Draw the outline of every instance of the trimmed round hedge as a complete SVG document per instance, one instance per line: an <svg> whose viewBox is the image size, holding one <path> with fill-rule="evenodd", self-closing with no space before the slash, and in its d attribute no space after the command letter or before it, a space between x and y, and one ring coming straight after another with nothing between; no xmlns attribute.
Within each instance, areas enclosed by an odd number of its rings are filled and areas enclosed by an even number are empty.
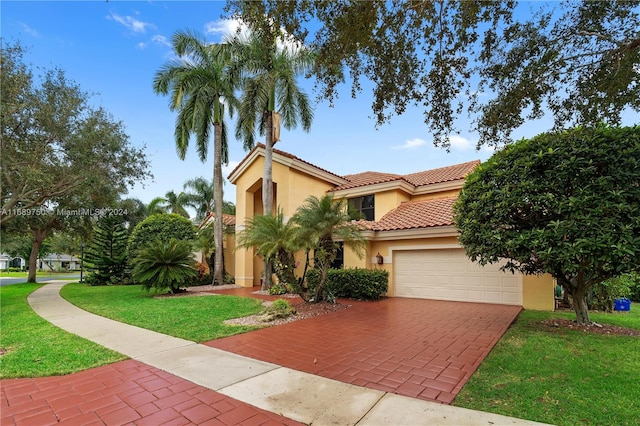
<svg viewBox="0 0 640 426"><path fill-rule="evenodd" d="M182 216L174 214L155 214L145 219L135 227L128 241L127 252L130 259L135 256L137 251L144 248L150 243L154 241L161 241L167 243L172 239L193 242L196 237L196 231L194 225L186 218Z"/></svg>

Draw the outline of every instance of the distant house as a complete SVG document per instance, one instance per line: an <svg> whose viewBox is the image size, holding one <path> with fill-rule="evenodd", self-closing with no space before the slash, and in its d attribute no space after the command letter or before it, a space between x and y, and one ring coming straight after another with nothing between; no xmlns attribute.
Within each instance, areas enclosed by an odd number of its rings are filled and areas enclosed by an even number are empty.
<svg viewBox="0 0 640 426"><path fill-rule="evenodd" d="M335 174L285 152L273 149L274 208L279 207L288 219L310 194L319 197L330 192L337 198L347 199L351 207L362 213L363 236L367 242L367 257L361 260L349 249L340 250L335 267L386 269L390 274L388 296L519 305L527 309L554 310L554 282L551 276L529 276L518 273L502 272L496 264L482 267L468 259L458 240L458 232L454 225L452 207L464 183L465 177L479 165L479 160L404 175L371 171L343 176ZM230 174L229 181L236 186L236 227L241 230L246 219L262 213L262 180L265 150L264 145L257 145ZM252 250L236 249L235 254L235 284L247 287L258 286L262 272L262 260Z"/></svg>
<svg viewBox="0 0 640 426"><path fill-rule="evenodd" d="M10 267L11 268L17 268L24 269L26 265L25 259L18 257L12 257L5 253L0 253L0 270L6 270Z"/></svg>
<svg viewBox="0 0 640 426"><path fill-rule="evenodd" d="M81 260L71 255L65 254L51 253L42 258L38 259L37 263L39 271L52 271L56 272L63 271L73 271L80 270Z"/></svg>

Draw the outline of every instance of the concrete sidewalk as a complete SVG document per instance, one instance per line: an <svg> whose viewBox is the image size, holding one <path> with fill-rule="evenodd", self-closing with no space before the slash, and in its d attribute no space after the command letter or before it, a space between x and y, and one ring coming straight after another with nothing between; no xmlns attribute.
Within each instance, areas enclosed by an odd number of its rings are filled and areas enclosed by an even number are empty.
<svg viewBox="0 0 640 426"><path fill-rule="evenodd" d="M59 291L66 281L52 281L31 294L28 300L35 312L58 327L128 356L138 361L240 401L306 424L367 425L497 425L540 424L533 422L424 401L340 382L234 354L186 340L165 335L114 321L81 310L60 297Z"/></svg>

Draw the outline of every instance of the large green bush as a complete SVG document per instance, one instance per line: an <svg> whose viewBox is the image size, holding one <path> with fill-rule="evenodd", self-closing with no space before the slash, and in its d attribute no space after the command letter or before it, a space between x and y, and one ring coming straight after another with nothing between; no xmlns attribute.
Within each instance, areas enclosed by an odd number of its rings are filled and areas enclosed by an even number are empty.
<svg viewBox="0 0 640 426"><path fill-rule="evenodd" d="M615 299L622 298L627 298L640 303L640 274L636 273L628 273L617 277L606 280L594 286L590 302L590 306L595 309L612 312L614 308Z"/></svg>
<svg viewBox="0 0 640 426"><path fill-rule="evenodd" d="M158 241L167 242L172 239L189 242L191 245L196 237L196 231L194 226L187 218L174 214L157 214L148 217L137 225L134 229L128 241L127 252L130 259L136 256L137 252L154 241Z"/></svg>
<svg viewBox="0 0 640 426"><path fill-rule="evenodd" d="M330 300L337 297L349 298L363 300L376 300L382 297L388 291L388 280L389 276L388 271L379 269L366 269L355 268L351 269L331 269L328 271L326 288L327 295L326 299ZM319 270L312 269L307 272L306 281L311 293L316 287L318 283L320 275Z"/></svg>

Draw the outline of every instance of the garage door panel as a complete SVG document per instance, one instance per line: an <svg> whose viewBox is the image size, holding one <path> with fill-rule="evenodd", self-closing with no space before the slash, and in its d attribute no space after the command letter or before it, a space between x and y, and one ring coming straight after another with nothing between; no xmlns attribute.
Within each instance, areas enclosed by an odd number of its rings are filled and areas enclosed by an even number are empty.
<svg viewBox="0 0 640 426"><path fill-rule="evenodd" d="M394 252L395 296L405 297L507 304L522 305L522 282L521 275L498 270L501 265L491 265L481 266L472 262L467 258L462 249L436 249L432 250L418 250L398 251Z"/></svg>

